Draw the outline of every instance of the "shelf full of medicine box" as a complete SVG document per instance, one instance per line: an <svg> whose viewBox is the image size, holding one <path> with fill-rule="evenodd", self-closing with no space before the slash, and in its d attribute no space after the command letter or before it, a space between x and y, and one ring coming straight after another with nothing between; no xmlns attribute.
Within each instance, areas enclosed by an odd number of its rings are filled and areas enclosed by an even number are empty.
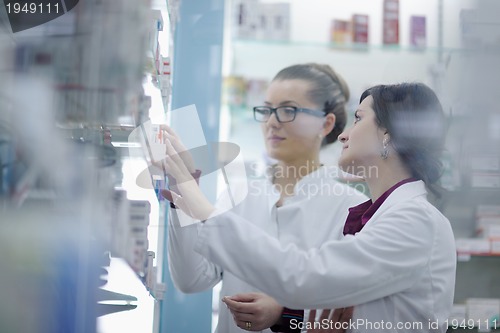
<svg viewBox="0 0 500 333"><path fill-rule="evenodd" d="M481 204L476 207L474 226L474 238L457 238L456 241L457 252L459 261L469 261L471 256L500 256L500 205L489 205Z"/></svg>
<svg viewBox="0 0 500 333"><path fill-rule="evenodd" d="M452 312L448 320L448 326L453 332L458 331L495 332L500 331L500 299L494 298L468 298L462 303L453 305Z"/></svg>
<svg viewBox="0 0 500 333"><path fill-rule="evenodd" d="M151 10L151 19L148 32L147 61L145 71L151 76L151 80L154 86L160 90L162 98L164 110L168 110L168 106L170 101L171 89L170 76L171 72L170 61L170 57L162 56L161 47L158 39L160 31L163 31L164 27L164 23L161 11L159 10Z"/></svg>
<svg viewBox="0 0 500 333"><path fill-rule="evenodd" d="M16 48L17 57L16 62L16 68L20 71L34 77L46 78L52 88L54 96L53 100L56 122L59 127L64 128L90 127L104 124L111 126L126 124L133 125L143 122L148 115L148 108L142 105L147 103L142 86L142 74L136 76L134 72L141 71L144 58L134 60L137 64L131 65L118 76L112 68L124 65L119 63L119 55L114 55L116 62L110 63L106 59L99 65L88 64L89 60L85 53L80 54L74 49L90 47L85 43L68 41L66 42L49 40L43 44L33 43L20 44ZM106 68L92 79L85 72L98 71L93 67Z"/></svg>
<svg viewBox="0 0 500 333"><path fill-rule="evenodd" d="M137 275L154 298L158 300L162 300L166 289L165 284L157 282L157 270L154 264L155 253L152 251L148 251L149 244L147 231L149 223L150 203L145 200L131 200L127 199L126 191L119 189L115 189L114 202L114 217L112 222L110 244L112 256L123 258Z"/></svg>
<svg viewBox="0 0 500 333"><path fill-rule="evenodd" d="M118 0L110 4L106 2L88 1L78 7L78 10L64 15L66 24L63 36L46 34L42 30L37 38L20 39L15 48L15 70L33 76L44 78L53 84L55 95L55 105L57 121L65 126L82 123L118 125L120 116L129 115L138 123L142 122L133 106L141 100L143 68L145 60L144 50L147 42L147 27L149 7L149 1Z"/></svg>
<svg viewBox="0 0 500 333"><path fill-rule="evenodd" d="M144 50L147 43L147 24L149 16L149 1L118 0L111 3L96 1L88 1L80 5L74 16L74 34L65 39L56 39L42 52L46 67L53 67L54 84L57 92L58 121L69 126L74 123L120 125L119 118L125 116L133 118L133 123L140 123L143 119L138 114L136 105L141 101L143 93L142 88L143 67L145 60Z"/></svg>

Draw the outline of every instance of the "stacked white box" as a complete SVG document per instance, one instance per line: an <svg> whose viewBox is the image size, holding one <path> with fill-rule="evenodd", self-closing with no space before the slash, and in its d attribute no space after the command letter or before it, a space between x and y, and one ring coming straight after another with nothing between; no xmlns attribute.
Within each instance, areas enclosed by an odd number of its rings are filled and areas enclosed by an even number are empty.
<svg viewBox="0 0 500 333"><path fill-rule="evenodd" d="M465 255L463 254L470 255L488 255L491 251L490 246L490 242L488 239L476 238L456 238L456 249L458 254Z"/></svg>
<svg viewBox="0 0 500 333"><path fill-rule="evenodd" d="M147 257L144 269L145 277L144 281L145 285L152 296L157 300L162 300L164 296L166 289L166 285L157 281L157 268L154 264L155 253L152 251L147 251Z"/></svg>
<svg viewBox="0 0 500 333"><path fill-rule="evenodd" d="M476 229L478 234L484 238L490 240L490 249L491 253L496 255L500 254L500 205L478 205L476 212Z"/></svg>
<svg viewBox="0 0 500 333"><path fill-rule="evenodd" d="M286 3L262 3L257 0L239 0L234 2L233 15L233 23L234 37L242 39L273 40L276 41L285 41L290 39L290 4Z"/></svg>
<svg viewBox="0 0 500 333"><path fill-rule="evenodd" d="M130 266L139 274L144 274L144 269L147 258L147 252L149 245L147 235L147 228L149 224L150 204L148 201L142 200L130 200L129 205L129 224L128 251L126 259Z"/></svg>
<svg viewBox="0 0 500 333"><path fill-rule="evenodd" d="M496 155L477 155L470 159L471 175L471 186L479 188L500 188L500 157Z"/></svg>
<svg viewBox="0 0 500 333"><path fill-rule="evenodd" d="M265 26L260 25L257 31L257 39L262 40L285 41L290 40L290 4L284 3L259 3L260 15L259 19L262 23L263 19L266 23Z"/></svg>
<svg viewBox="0 0 500 333"><path fill-rule="evenodd" d="M147 49L150 50L156 61L156 55L158 51L159 44L158 43L159 31L163 31L163 18L160 10L150 10L150 21L148 27L148 38Z"/></svg>
<svg viewBox="0 0 500 333"><path fill-rule="evenodd" d="M114 219L112 221L112 227L111 248L112 254L116 256L125 257L128 250L129 224L129 202L126 195L126 191L122 189L115 189L114 199L115 209Z"/></svg>
<svg viewBox="0 0 500 333"><path fill-rule="evenodd" d="M473 323L475 327L477 327L479 332L490 332L491 328L499 328L500 301L499 299L485 298L470 298L466 300L467 310L467 316L468 322Z"/></svg>
<svg viewBox="0 0 500 333"><path fill-rule="evenodd" d="M160 66L159 77L161 93L162 96L164 101L164 104L168 105L169 101L169 98L171 94L171 72L170 57L164 57L160 56Z"/></svg>
<svg viewBox="0 0 500 333"><path fill-rule="evenodd" d="M467 306L464 304L454 304L452 308L452 310L448 319L448 321L452 326L456 326L456 324L462 323L466 321L467 315Z"/></svg>
<svg viewBox="0 0 500 333"><path fill-rule="evenodd" d="M247 39L255 39L256 30L258 25L258 15L259 13L258 8L259 0L238 0L234 2L234 8L233 25L234 35L236 38Z"/></svg>

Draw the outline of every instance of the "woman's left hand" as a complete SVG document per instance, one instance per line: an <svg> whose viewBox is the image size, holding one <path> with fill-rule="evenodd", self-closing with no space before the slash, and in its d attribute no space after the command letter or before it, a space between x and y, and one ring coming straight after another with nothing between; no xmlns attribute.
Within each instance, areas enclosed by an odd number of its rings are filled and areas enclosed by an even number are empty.
<svg viewBox="0 0 500 333"><path fill-rule="evenodd" d="M248 331L261 331L274 325L280 319L283 307L271 297L262 293L245 293L243 294L238 294L228 297L224 297L223 301L227 306L232 314L236 325L241 328Z"/></svg>
<svg viewBox="0 0 500 333"><path fill-rule="evenodd" d="M167 140L165 143L167 156L163 162L168 174L175 179L175 184L168 190L163 190L162 193L166 198L169 193L171 195L173 202L177 207L192 217L201 220L205 220L212 214L215 209L205 196L192 176L185 162L179 154L180 152L176 151L172 143Z"/></svg>

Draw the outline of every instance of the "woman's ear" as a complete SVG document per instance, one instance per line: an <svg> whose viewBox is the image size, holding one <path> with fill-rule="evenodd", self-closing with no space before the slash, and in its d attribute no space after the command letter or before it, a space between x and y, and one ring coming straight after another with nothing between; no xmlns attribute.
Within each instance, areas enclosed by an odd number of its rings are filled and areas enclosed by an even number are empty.
<svg viewBox="0 0 500 333"><path fill-rule="evenodd" d="M325 117L323 125L322 136L325 137L332 131L335 126L336 120L336 118L334 114L332 113L328 113Z"/></svg>

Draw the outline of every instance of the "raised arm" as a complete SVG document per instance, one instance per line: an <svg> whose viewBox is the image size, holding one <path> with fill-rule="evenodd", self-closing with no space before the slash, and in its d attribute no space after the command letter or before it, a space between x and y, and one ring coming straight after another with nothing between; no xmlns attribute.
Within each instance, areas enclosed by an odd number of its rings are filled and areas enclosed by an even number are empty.
<svg viewBox="0 0 500 333"><path fill-rule="evenodd" d="M177 212L173 209L169 215L168 234L168 259L171 276L176 287L184 293L192 293L204 291L216 285L222 278L222 269L194 251L194 249L197 239L199 225L195 224L183 227L179 226Z"/></svg>
<svg viewBox="0 0 500 333"><path fill-rule="evenodd" d="M341 241L332 240L318 249L303 251L292 244L284 247L277 241L235 214L228 212L207 221L200 230L196 251L235 275L273 297L282 305L292 308L335 308L356 305L384 297L411 287L419 277L430 257L430 253L435 236L434 219L422 212L424 208L411 203L398 205L398 209L386 213L384 217L355 236L347 236ZM229 238L232 244L239 244L238 251L225 247Z"/></svg>

